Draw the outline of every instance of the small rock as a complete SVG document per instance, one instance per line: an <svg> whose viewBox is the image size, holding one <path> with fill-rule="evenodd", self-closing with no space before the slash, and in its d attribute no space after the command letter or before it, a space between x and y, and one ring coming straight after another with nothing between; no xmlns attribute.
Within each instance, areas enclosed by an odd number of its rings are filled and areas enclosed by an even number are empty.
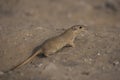
<svg viewBox="0 0 120 80"><path fill-rule="evenodd" d="M56 65L52 63L50 63L46 68L46 70L57 69Z"/></svg>
<svg viewBox="0 0 120 80"><path fill-rule="evenodd" d="M0 70L0 75L3 75L5 73L1 71Z"/></svg>
<svg viewBox="0 0 120 80"><path fill-rule="evenodd" d="M28 33L26 33L27 38L28 37L32 36L32 34Z"/></svg>
<svg viewBox="0 0 120 80"><path fill-rule="evenodd" d="M119 64L119 61L114 61L113 64L114 66Z"/></svg>
<svg viewBox="0 0 120 80"><path fill-rule="evenodd" d="M89 64L91 64L93 60L92 58L85 58L84 61L85 62Z"/></svg>
<svg viewBox="0 0 120 80"><path fill-rule="evenodd" d="M98 51L97 55L100 56L101 55Z"/></svg>
<svg viewBox="0 0 120 80"><path fill-rule="evenodd" d="M44 64L39 64L38 66L39 68Z"/></svg>
<svg viewBox="0 0 120 80"><path fill-rule="evenodd" d="M42 30L44 28L40 27L36 27L35 29L38 30Z"/></svg>

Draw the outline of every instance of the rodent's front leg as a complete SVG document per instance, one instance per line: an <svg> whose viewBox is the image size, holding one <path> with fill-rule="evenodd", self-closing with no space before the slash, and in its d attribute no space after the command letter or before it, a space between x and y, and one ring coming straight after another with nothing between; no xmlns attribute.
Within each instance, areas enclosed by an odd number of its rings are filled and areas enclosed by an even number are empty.
<svg viewBox="0 0 120 80"><path fill-rule="evenodd" d="M68 45L72 47L75 47L75 45L73 41L71 41Z"/></svg>

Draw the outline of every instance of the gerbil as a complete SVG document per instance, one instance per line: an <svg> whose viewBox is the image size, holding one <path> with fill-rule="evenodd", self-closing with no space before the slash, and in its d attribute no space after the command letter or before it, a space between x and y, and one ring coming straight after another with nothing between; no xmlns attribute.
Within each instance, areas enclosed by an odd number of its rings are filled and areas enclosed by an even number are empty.
<svg viewBox="0 0 120 80"><path fill-rule="evenodd" d="M65 46L69 45L70 46L74 47L75 46L74 43L75 38L79 32L82 32L80 31L84 30L83 25L75 25L71 27L65 31L61 34L55 37L48 39L41 45L40 50L39 50L25 60L20 64L11 69L10 71L20 67L32 60L36 55L41 54L45 54L43 55L48 56L52 54L53 54Z"/></svg>

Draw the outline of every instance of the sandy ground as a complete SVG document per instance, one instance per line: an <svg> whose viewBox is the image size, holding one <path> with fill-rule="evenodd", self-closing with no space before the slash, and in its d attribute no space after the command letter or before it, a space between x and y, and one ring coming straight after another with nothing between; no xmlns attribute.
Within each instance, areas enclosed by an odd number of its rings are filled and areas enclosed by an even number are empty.
<svg viewBox="0 0 120 80"><path fill-rule="evenodd" d="M0 0L0 80L120 80L120 0ZM76 47L74 48L70 47L66 47L62 50L55 54L49 57L45 58L36 57L33 61L14 71L7 74L3 72L12 68L24 60L31 55L32 51L35 47L40 45L43 41L53 36L57 35L61 33L66 29L77 24L81 24L86 25L87 33L85 32L79 34L76 39L75 42Z"/></svg>

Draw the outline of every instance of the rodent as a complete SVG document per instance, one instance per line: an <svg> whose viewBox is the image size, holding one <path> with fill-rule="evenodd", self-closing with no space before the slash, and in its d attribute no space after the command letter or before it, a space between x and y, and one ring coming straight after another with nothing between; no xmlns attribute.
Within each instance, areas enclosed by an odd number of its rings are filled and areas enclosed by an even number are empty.
<svg viewBox="0 0 120 80"><path fill-rule="evenodd" d="M36 56L39 54L44 54L46 57L57 52L59 50L65 46L69 45L70 46L75 47L74 41L79 32L82 32L80 31L84 30L84 25L75 25L71 27L66 30L61 34L59 35L46 40L46 41L43 42L43 44L41 44L41 46L39 50L25 60L21 63L10 70L11 71L12 71L24 65L30 61Z"/></svg>

